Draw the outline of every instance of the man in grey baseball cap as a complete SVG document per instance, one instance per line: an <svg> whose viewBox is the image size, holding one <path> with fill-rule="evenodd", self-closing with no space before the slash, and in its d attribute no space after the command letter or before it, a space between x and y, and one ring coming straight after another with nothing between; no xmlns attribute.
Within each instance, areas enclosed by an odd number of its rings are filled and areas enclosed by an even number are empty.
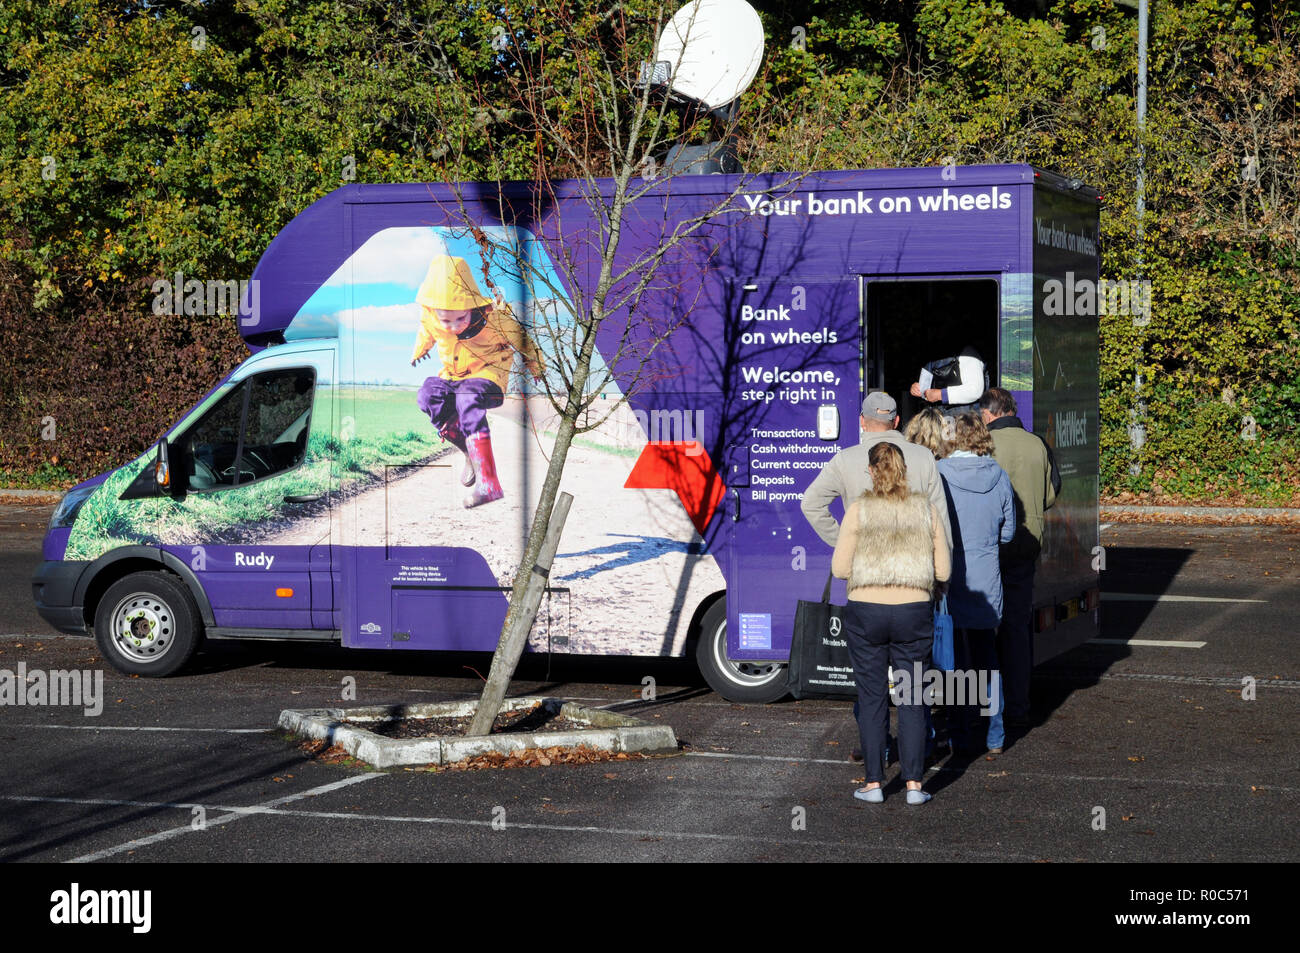
<svg viewBox="0 0 1300 953"><path fill-rule="evenodd" d="M817 534L832 548L838 539L839 524L828 508L839 497L845 510L851 502L873 486L867 465L870 447L882 440L894 444L903 454L909 487L915 492L925 493L941 515L947 541L951 548L952 536L945 492L931 452L924 447L908 442L896 428L899 421L896 401L882 390L867 394L862 403L860 420L861 436L859 445L839 450L823 468L803 495L801 506L804 515Z"/></svg>

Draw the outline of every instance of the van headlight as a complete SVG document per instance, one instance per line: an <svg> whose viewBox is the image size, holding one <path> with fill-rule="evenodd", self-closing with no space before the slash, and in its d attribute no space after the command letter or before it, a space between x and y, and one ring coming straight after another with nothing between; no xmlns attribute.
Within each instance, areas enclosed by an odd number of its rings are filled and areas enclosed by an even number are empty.
<svg viewBox="0 0 1300 953"><path fill-rule="evenodd" d="M99 488L96 486L76 488L66 493L55 509L48 526L50 530L68 527L72 526L81 507L88 498Z"/></svg>

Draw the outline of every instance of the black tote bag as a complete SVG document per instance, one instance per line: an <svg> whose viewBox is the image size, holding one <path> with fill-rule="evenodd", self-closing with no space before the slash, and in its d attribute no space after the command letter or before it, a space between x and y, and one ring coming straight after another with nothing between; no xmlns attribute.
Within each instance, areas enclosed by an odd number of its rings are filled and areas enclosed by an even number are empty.
<svg viewBox="0 0 1300 953"><path fill-rule="evenodd" d="M842 617L843 607L830 604L832 576L828 575L821 602L800 600L797 606L788 672L789 692L797 699L816 697L856 697L856 685Z"/></svg>

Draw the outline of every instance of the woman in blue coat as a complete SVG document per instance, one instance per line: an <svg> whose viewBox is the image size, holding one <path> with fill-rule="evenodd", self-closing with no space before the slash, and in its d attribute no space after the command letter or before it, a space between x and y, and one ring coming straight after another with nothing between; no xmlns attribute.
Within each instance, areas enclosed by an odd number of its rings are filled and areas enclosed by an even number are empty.
<svg viewBox="0 0 1300 953"><path fill-rule="evenodd" d="M951 733L954 751L976 752L985 748L999 754L1004 742L1001 687L995 637L1002 615L1002 589L999 561L999 544L1012 541L1016 527L1013 492L1008 474L993 460L993 441L980 417L966 412L955 417L949 456L936 462L947 494L953 536L952 577L947 603L956 629L957 669L981 673L989 711L982 739L975 733L980 703L954 707Z"/></svg>

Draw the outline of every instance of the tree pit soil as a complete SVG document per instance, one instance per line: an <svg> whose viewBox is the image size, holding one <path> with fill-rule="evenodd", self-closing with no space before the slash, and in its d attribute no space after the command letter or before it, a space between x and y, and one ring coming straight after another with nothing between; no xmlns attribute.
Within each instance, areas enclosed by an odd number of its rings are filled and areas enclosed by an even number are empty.
<svg viewBox="0 0 1300 953"><path fill-rule="evenodd" d="M650 760L651 756L640 753L614 752L582 746L571 748L554 746L547 748L529 748L510 753L490 752L439 767L435 765L405 767L406 771L463 771L536 767L546 767L557 764L582 764ZM330 746L318 740L301 743L299 747L306 755L321 764L345 766L360 765L341 745ZM607 780L617 779L617 774L605 774Z"/></svg>
<svg viewBox="0 0 1300 953"><path fill-rule="evenodd" d="M459 716L397 718L381 721L350 722L357 726L387 738L404 739L435 737L466 737L473 715ZM492 734L553 732L583 730L591 727L588 723L567 718L540 705L500 712L495 720L491 730Z"/></svg>

